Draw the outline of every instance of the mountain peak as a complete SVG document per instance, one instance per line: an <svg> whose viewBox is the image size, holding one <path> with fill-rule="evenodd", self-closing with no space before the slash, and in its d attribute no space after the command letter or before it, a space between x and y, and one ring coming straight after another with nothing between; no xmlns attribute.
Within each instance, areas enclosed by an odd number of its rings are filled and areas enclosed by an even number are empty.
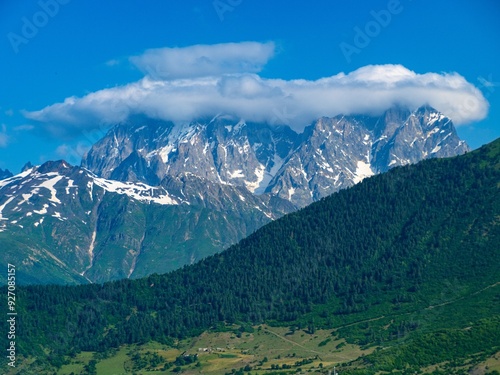
<svg viewBox="0 0 500 375"><path fill-rule="evenodd" d="M417 114L434 113L438 113L440 112L428 104L426 104L420 107L415 111Z"/></svg>
<svg viewBox="0 0 500 375"><path fill-rule="evenodd" d="M37 168L38 173L60 172L61 172L69 169L73 167L70 164L63 160L59 160L55 161L50 161L46 162Z"/></svg>
<svg viewBox="0 0 500 375"><path fill-rule="evenodd" d="M431 107L424 106L412 111L402 106L395 106L380 116L340 115L333 118L321 117L306 128L301 135L286 126L277 127L266 123L250 123L232 116L219 115L209 119L201 119L184 125L167 122L152 121L151 126L142 118L139 126L128 127L121 125L95 144L83 160L81 164L101 177L135 182L139 181L157 186L166 177L177 178L188 174L220 184L243 187L255 194L268 193L290 201L298 206L303 206L334 192L353 185L365 177L375 173L383 172L394 166L414 163L429 157L453 156L467 151L467 146L458 139L451 120Z"/></svg>
<svg viewBox="0 0 500 375"><path fill-rule="evenodd" d="M34 167L30 161L29 161L22 167L21 172L23 172L30 169Z"/></svg>

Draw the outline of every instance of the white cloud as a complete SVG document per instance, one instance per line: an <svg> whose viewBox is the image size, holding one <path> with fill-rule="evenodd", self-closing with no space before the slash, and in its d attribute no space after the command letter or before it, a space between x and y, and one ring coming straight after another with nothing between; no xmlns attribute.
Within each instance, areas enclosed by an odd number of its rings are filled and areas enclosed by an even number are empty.
<svg viewBox="0 0 500 375"><path fill-rule="evenodd" d="M340 114L379 114L395 105L407 106L413 109L425 104L430 105L450 117L458 125L484 119L488 110L488 103L479 90L457 73L430 73L418 74L400 65L374 65L366 66L347 74L343 73L313 81L299 80L265 79L254 73L273 53L273 44L246 43L188 47L184 49L167 49L147 51L144 55L135 59L135 63L148 73L142 80L124 86L101 90L80 98L72 97L38 111L25 113L26 117L43 123L44 128L55 135L95 128L104 124L113 124L124 120L131 115L142 114L150 117L181 122L222 113L231 114L249 121L265 121L279 124L284 117L290 125L299 130L320 116L334 116ZM247 46L252 46L250 53L242 53ZM202 61L199 69L195 69L198 61Z"/></svg>
<svg viewBox="0 0 500 375"><path fill-rule="evenodd" d="M210 45L197 45L181 48L163 48L147 50L143 55L131 57L130 61L146 74L156 79L171 79L199 77L244 72L259 72L274 54L274 43L243 42L239 43L229 43Z"/></svg>

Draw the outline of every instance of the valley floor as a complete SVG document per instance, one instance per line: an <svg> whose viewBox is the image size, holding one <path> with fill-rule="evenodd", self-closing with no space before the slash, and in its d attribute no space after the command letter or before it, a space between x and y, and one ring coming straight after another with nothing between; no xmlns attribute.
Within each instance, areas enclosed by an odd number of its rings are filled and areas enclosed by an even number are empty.
<svg viewBox="0 0 500 375"><path fill-rule="evenodd" d="M375 351L375 347L365 348L347 343L335 336L335 330L317 330L313 335L305 330L292 331L288 328L260 325L255 327L241 327L235 326L228 332L206 332L197 337L180 341L171 346L154 343L124 346L117 350L111 350L104 354L87 352L80 353L57 371L47 370L46 374L69 375L89 374L106 375L157 375L181 373L186 375L203 374L273 374L312 373L333 374L334 365L338 374L363 374L358 362ZM443 363L420 369L420 374L472 374L476 375L493 374L500 370L500 351L477 364L473 358L461 364ZM22 366L8 374L20 374L30 368L30 361L25 361ZM388 373L379 371L380 375Z"/></svg>

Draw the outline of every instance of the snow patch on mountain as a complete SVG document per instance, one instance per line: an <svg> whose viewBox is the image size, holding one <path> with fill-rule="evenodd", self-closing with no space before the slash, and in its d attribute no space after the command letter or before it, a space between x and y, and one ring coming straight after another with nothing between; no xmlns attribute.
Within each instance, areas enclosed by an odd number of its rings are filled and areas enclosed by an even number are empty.
<svg viewBox="0 0 500 375"><path fill-rule="evenodd" d="M44 219L43 216L41 219L33 224L36 228L37 227L43 223Z"/></svg>
<svg viewBox="0 0 500 375"><path fill-rule="evenodd" d="M15 198L12 196L8 198L4 204L0 206L0 220L8 220L8 218L4 218L2 215L2 213L3 209Z"/></svg>
<svg viewBox="0 0 500 375"><path fill-rule="evenodd" d="M0 189L3 188L3 187L16 182L23 179L31 173L35 168L30 168L18 174L3 180L0 180Z"/></svg>
<svg viewBox="0 0 500 375"><path fill-rule="evenodd" d="M244 178L243 170L241 169L231 172L228 173L228 177L231 179L240 178Z"/></svg>
<svg viewBox="0 0 500 375"><path fill-rule="evenodd" d="M64 178L64 176L62 176L57 173L47 173L46 176L51 177L52 177L38 185L33 187L38 188L43 188L48 189L51 195L49 199L49 201L59 204L61 204L61 202L57 197L57 192L55 188L54 187L60 180Z"/></svg>
<svg viewBox="0 0 500 375"><path fill-rule="evenodd" d="M41 215L43 215L47 214L48 210L46 209L50 206L48 204L44 204L42 209L40 210L33 210L34 213Z"/></svg>
<svg viewBox="0 0 500 375"><path fill-rule="evenodd" d="M70 190L71 188L75 188L77 189L79 187L76 185L74 185L74 181L72 179L68 179L68 183L65 189L66 190L66 194L68 195L70 194ZM78 193L78 191L76 190L75 193Z"/></svg>
<svg viewBox="0 0 500 375"><path fill-rule="evenodd" d="M284 162L284 160L274 153L272 161L272 166L269 170L263 169L263 174L256 189L252 191L254 194L259 195L263 194L271 181L276 174L282 166Z"/></svg>
<svg viewBox="0 0 500 375"><path fill-rule="evenodd" d="M253 193L255 193L257 189L265 189L265 187L262 187L262 182L264 181L265 173L265 166L261 164L259 164L259 166L255 169L254 174L257 178L256 181L245 181L245 185L248 190Z"/></svg>
<svg viewBox="0 0 500 375"><path fill-rule="evenodd" d="M168 163L170 153L175 151L177 150L175 146L173 144L169 144L166 146L161 148L160 150L152 152L153 153L148 154L149 157L157 153L160 157L164 163Z"/></svg>
<svg viewBox="0 0 500 375"><path fill-rule="evenodd" d="M440 145L436 145L431 152L431 154L436 153L441 149L441 146Z"/></svg>
<svg viewBox="0 0 500 375"><path fill-rule="evenodd" d="M368 177L373 176L374 174L373 170L371 168L370 164L366 163L362 161L358 161L357 164L357 168L355 172L355 176L353 179L354 183L356 184L360 182L364 179Z"/></svg>
<svg viewBox="0 0 500 375"><path fill-rule="evenodd" d="M94 177L94 183L109 192L113 192L119 194L124 194L133 199L144 202L161 204L164 205L177 205L180 203L162 189L141 183L133 183L127 182L127 183L116 181L103 179L103 178Z"/></svg>
<svg viewBox="0 0 500 375"><path fill-rule="evenodd" d="M435 122L440 121L445 118L447 117L441 113L437 112L434 112L429 115L429 119L427 125L433 125Z"/></svg>

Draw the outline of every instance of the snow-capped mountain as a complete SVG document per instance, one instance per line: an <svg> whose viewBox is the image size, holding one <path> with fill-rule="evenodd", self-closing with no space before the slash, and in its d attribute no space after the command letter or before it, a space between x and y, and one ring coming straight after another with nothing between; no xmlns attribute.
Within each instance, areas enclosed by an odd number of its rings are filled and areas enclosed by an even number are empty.
<svg viewBox="0 0 500 375"><path fill-rule="evenodd" d="M15 176L0 181L0 242L2 246L2 259L22 265L22 281L34 283L103 281L113 279L142 276L155 272L166 272L219 251L249 234L259 227L293 209L289 203L268 195L256 196L244 188L231 186L211 186L201 179L191 178L188 185L181 179L170 178L164 181L165 186L153 186L140 182L124 182L102 178L83 168L71 166L62 160L30 168Z"/></svg>
<svg viewBox="0 0 500 375"><path fill-rule="evenodd" d="M415 163L421 160L434 157L447 157L462 154L468 150L467 145L458 138L452 122L449 118L429 107L423 107L412 112L406 109L394 108L386 112L381 117L353 116L338 116L334 118L321 118L304 130L301 143L294 149L274 176L266 190L299 206L304 206L335 192L353 185L372 175L384 172L393 167Z"/></svg>
<svg viewBox="0 0 500 375"><path fill-rule="evenodd" d="M385 171L392 167L413 163L431 157L442 157L458 155L468 150L467 145L459 139L450 118L429 107L422 107L412 112L402 108L394 108L377 117L359 116L338 116L334 118L320 118L299 134L286 126L273 126L266 124L247 123L242 120L219 116L208 121L196 121L183 126L167 122L137 120L115 126L104 138L97 142L83 159L82 165L102 177L126 181L141 181L155 186L166 178L188 178L192 176L221 185L240 186L257 195L266 192L291 202L299 208L341 189L351 186L368 176Z"/></svg>
<svg viewBox="0 0 500 375"><path fill-rule="evenodd" d="M43 222L45 213L62 221L69 219L60 215L62 211L71 216L75 214L70 203L75 200L84 201L99 199L102 194L108 192L125 195L132 199L146 203L155 203L167 205L177 205L182 201L169 195L162 187L154 187L141 183L133 183L107 180L96 176L92 173L84 169L71 166L64 161L48 162L40 166L24 170L22 173L0 181L1 196L5 200L0 207L0 230L4 230L11 221L13 213L19 213L15 219L41 216L39 224ZM1 213L5 211L10 211L10 218L4 218ZM22 226L17 220L13 223Z"/></svg>
<svg viewBox="0 0 500 375"><path fill-rule="evenodd" d="M137 118L115 126L89 150L80 167L73 167L63 161L49 162L37 167L27 164L22 173L0 181L0 244L3 250L0 263L15 260L22 266L21 281L34 283L103 281L166 272L222 250L268 222L339 190L354 185L366 177L427 158L454 156L468 151L467 145L458 138L451 119L429 107L423 107L413 111L396 107L379 116L341 116L317 119L300 134L288 127L254 123L223 116L183 125Z"/></svg>
<svg viewBox="0 0 500 375"><path fill-rule="evenodd" d="M166 177L195 176L219 184L244 187L251 192L257 194L263 193L273 175L281 165L282 161L289 153L298 138L297 134L287 127L274 127L267 124L255 124L220 116L208 121L198 121L184 125L175 125L170 122L136 120L115 126L103 139L96 143L83 159L82 166L102 177L125 181L143 181L153 185L158 184Z"/></svg>

